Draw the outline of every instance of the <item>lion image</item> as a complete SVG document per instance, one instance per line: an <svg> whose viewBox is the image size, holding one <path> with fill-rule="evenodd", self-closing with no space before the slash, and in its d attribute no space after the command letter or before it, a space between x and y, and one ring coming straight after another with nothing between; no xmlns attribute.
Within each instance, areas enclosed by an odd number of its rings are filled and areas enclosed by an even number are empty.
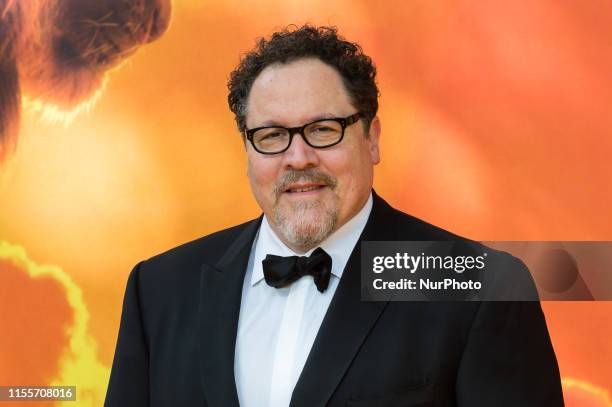
<svg viewBox="0 0 612 407"><path fill-rule="evenodd" d="M0 162L13 150L17 142L21 102L23 95L64 111L68 111L91 99L100 88L109 70L116 67L140 47L157 39L167 30L170 21L171 7L170 0L0 0Z"/></svg>

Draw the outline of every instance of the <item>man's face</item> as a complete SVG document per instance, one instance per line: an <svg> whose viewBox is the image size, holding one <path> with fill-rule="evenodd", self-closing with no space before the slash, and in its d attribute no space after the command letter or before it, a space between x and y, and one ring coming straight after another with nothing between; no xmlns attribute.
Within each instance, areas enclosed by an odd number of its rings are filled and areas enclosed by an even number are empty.
<svg viewBox="0 0 612 407"><path fill-rule="evenodd" d="M300 135L295 134L289 149L282 153L271 155L259 154L247 140L246 146L248 158L248 177L255 198L269 220L271 226L282 241L296 252L304 252L314 247L354 216L364 205L370 193L373 180L373 166L379 162L378 142L380 127L378 118L374 118L367 138L362 119L346 128L343 140L334 146L318 149L308 146ZM338 117L344 118L357 112L350 99L339 74L335 69L315 58L307 58L284 64L270 65L261 72L252 85L248 100L246 122L247 128L275 125L287 127L297 127L318 119Z"/></svg>

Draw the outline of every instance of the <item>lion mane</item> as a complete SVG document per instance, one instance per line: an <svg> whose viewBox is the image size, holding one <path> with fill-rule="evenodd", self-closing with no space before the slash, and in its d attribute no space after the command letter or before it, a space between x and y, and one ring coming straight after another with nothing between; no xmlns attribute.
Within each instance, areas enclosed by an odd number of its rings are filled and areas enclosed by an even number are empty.
<svg viewBox="0 0 612 407"><path fill-rule="evenodd" d="M18 135L21 102L23 95L64 111L68 111L91 99L100 88L109 70L116 67L143 45L154 41L167 30L170 20L171 0L0 0L0 162L15 148Z"/></svg>

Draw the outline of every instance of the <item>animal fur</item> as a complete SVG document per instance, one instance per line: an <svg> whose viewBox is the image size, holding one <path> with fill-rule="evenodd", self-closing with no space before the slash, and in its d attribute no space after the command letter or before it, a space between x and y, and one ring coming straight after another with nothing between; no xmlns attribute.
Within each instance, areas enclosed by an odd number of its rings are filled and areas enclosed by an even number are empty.
<svg viewBox="0 0 612 407"><path fill-rule="evenodd" d="M0 0L0 162L16 146L22 94L66 111L91 98L100 87L108 71L134 53L139 47L160 37L168 27L170 16L170 0Z"/></svg>

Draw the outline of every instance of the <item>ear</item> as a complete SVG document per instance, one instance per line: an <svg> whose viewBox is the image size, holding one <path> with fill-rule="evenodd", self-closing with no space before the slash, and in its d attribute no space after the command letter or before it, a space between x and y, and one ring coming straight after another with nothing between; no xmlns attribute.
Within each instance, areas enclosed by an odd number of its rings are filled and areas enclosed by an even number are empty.
<svg viewBox="0 0 612 407"><path fill-rule="evenodd" d="M379 143L381 128L380 119L376 115L370 123L368 137L369 147L372 163L375 165L380 162L380 156Z"/></svg>

